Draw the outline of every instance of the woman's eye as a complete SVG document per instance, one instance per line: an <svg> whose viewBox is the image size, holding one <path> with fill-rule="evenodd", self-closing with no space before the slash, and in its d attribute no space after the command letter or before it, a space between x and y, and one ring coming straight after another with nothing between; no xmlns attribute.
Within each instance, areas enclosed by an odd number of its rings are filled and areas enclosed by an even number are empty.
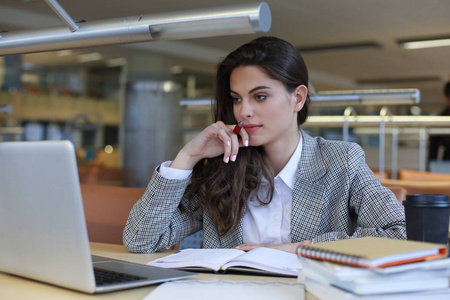
<svg viewBox="0 0 450 300"><path fill-rule="evenodd" d="M233 103L237 103L240 102L241 99L238 97L232 97L231 96Z"/></svg>
<svg viewBox="0 0 450 300"><path fill-rule="evenodd" d="M259 95L255 95L255 98L260 101L265 100L267 96L263 94L257 94Z"/></svg>

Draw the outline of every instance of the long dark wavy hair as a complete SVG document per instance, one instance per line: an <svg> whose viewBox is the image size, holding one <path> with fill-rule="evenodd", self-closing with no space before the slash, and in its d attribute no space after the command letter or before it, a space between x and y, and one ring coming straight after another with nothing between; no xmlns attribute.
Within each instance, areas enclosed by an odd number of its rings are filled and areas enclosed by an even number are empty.
<svg viewBox="0 0 450 300"><path fill-rule="evenodd" d="M191 182L185 194L191 199L198 196L201 200L187 209L192 212L198 210L202 210L209 213L217 226L219 234L223 236L228 234L239 225L240 220L242 219L246 204L252 192L256 195L263 176L269 181L270 187L268 192L263 199L257 198L263 206L271 202L274 188L274 175L268 158L262 146L257 147L240 147L237 160L227 164L223 162L223 155L213 158L204 159L198 162L194 168ZM233 70L241 66L257 66L271 78L282 82L288 92L292 93L300 85L308 86L308 71L303 59L298 51L289 42L273 37L261 37L243 45L231 53L218 64L215 87L215 103L213 107L214 121L222 121L226 124L237 124L233 111L233 103L230 93L230 76ZM302 109L298 114L297 121L299 127L307 120L310 98L308 97Z"/></svg>

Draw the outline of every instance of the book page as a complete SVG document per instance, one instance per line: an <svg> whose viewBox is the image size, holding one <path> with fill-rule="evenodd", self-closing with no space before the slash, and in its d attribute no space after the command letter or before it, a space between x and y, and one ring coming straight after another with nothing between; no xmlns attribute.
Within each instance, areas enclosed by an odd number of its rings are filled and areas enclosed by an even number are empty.
<svg viewBox="0 0 450 300"><path fill-rule="evenodd" d="M220 269L222 265L234 258L245 253L244 251L236 249L185 249L176 253L147 263L147 265L168 268L176 268L199 267L207 268L216 271Z"/></svg>
<svg viewBox="0 0 450 300"><path fill-rule="evenodd" d="M293 282L257 281L233 281L201 280L179 280L181 281L167 282L162 284L144 298L143 300L177 299L192 300L212 300L248 299L269 300L277 299L290 300L305 300L305 291L303 283Z"/></svg>
<svg viewBox="0 0 450 300"><path fill-rule="evenodd" d="M290 253L284 251L262 247L254 249L231 260L222 267L224 270L228 268L239 266L254 268L274 273L297 276L298 271L301 267L301 265L296 254Z"/></svg>
<svg viewBox="0 0 450 300"><path fill-rule="evenodd" d="M370 277L376 276L377 273L372 269L364 268L349 266L331 262L326 261L322 261L301 257L300 256L300 260L302 264L302 268L301 273L306 274L311 272L320 273L323 277L328 276L328 278L333 279L344 281L351 281L359 278Z"/></svg>
<svg viewBox="0 0 450 300"><path fill-rule="evenodd" d="M309 277L305 277L303 282L305 285L308 292L319 299L327 300L344 299L350 300L351 299L378 300L419 300L427 299L440 300L449 299L450 293L450 288L441 288L437 289L402 293L402 292L365 295L358 295L332 285L328 282Z"/></svg>

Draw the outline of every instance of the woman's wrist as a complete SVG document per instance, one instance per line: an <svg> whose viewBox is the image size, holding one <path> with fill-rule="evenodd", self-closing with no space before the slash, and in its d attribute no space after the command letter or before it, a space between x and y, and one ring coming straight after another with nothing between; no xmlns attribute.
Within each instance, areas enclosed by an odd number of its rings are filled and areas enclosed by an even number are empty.
<svg viewBox="0 0 450 300"><path fill-rule="evenodd" d="M192 170L196 164L199 160L200 159L194 158L181 149L180 151L172 162L170 166L170 167L185 170Z"/></svg>

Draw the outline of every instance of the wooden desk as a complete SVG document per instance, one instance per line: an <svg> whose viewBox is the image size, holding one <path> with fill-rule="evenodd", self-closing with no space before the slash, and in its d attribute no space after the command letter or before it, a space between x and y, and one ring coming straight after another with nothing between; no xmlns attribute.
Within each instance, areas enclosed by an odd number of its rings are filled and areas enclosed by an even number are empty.
<svg viewBox="0 0 450 300"><path fill-rule="evenodd" d="M104 294L90 295L53 286L35 281L14 276L0 272L0 299L25 299L42 300L89 299L125 299L130 300L143 298L154 289L157 285ZM171 252L151 254L133 254L128 252L124 246L119 245L95 243L91 243L91 248L92 254L144 264L151 260L157 259L166 255ZM232 274L219 275L212 273L201 273L197 276L192 279L210 280L248 280L271 281L281 281L296 282L295 278L274 277L264 276L238 275ZM307 299L311 299L309 294Z"/></svg>

